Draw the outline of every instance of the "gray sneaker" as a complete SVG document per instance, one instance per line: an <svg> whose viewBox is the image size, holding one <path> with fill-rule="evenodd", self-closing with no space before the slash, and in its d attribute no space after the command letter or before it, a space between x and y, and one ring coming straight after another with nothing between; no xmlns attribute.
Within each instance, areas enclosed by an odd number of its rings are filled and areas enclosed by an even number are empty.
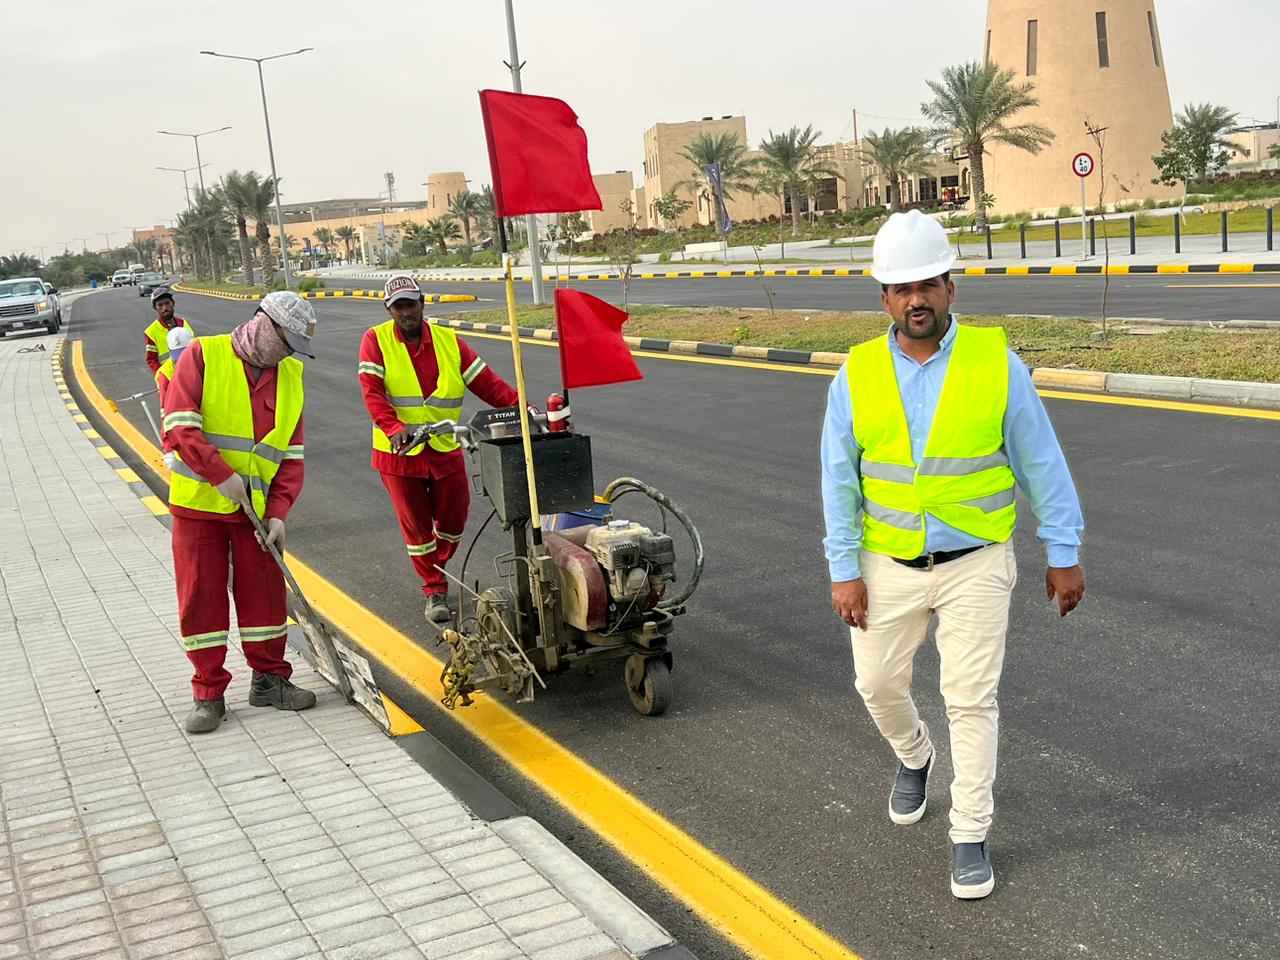
<svg viewBox="0 0 1280 960"><path fill-rule="evenodd" d="M249 696L249 705L273 707L280 710L299 711L313 707L317 701L314 693L294 685L288 678L275 674L264 674L254 671Z"/></svg>
<svg viewBox="0 0 1280 960"><path fill-rule="evenodd" d="M913 770L901 765L895 779L890 798L889 811L891 820L897 825L907 825L917 823L923 816L927 807L926 789L928 776L934 761L934 755L932 752L924 768Z"/></svg>
<svg viewBox="0 0 1280 960"><path fill-rule="evenodd" d="M192 708L185 721L185 729L188 733L197 734L212 732L218 729L225 714L225 703L223 699L211 700L194 699Z"/></svg>
<svg viewBox="0 0 1280 960"><path fill-rule="evenodd" d="M951 888L954 897L961 899L979 899L987 897L994 889L994 876L990 861L987 843L983 842L953 844L953 862Z"/></svg>
<svg viewBox="0 0 1280 960"><path fill-rule="evenodd" d="M426 598L425 617L428 622L439 625L449 624L451 617L451 613L447 605L447 594L431 594Z"/></svg>

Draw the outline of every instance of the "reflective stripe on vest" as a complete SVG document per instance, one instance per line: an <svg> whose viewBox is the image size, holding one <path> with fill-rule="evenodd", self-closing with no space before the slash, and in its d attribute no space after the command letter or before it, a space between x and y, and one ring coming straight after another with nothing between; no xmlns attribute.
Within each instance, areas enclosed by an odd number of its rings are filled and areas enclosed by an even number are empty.
<svg viewBox="0 0 1280 960"><path fill-rule="evenodd" d="M182 324L178 324L175 317L174 328L166 327L158 318L150 324L146 331L147 338L155 348L157 359L162 363L168 359L170 354L167 342L167 334L172 329L184 325L191 330L194 338L194 330L189 323L184 319Z"/></svg>
<svg viewBox="0 0 1280 960"><path fill-rule="evenodd" d="M1008 357L1004 329L967 327L957 323L956 336L923 458L916 464L887 336L853 347L846 367L851 397L855 438L863 452L859 468L863 500L863 546L870 551L908 560L925 553L925 513L981 540L1002 542L1010 538L1016 521L1015 481L1004 446L1003 422L1008 396Z"/></svg>
<svg viewBox="0 0 1280 960"><path fill-rule="evenodd" d="M199 338L205 365L200 413L176 412L165 416L164 430L179 426L200 426L205 437L248 487L256 514L263 518L270 484L284 459L300 459L303 452L301 445L290 445L303 409L303 364L290 356L277 366L274 427L258 442L254 442L252 405L243 362L234 352L229 335ZM214 486L181 461L179 453L170 475L170 504L217 514L232 514L240 507L217 492Z"/></svg>
<svg viewBox="0 0 1280 960"><path fill-rule="evenodd" d="M383 359L383 381L388 401L392 404L401 423L409 426L446 420L456 422L463 403L466 388L460 366L460 351L456 332L449 328L431 325L429 331L439 373L431 396L425 396L406 344L397 337L394 320L389 320L374 328ZM448 452L458 449L460 443L451 436L436 436L429 440L430 446L438 452ZM374 424L371 441L375 450L390 452L392 447L386 434ZM420 444L406 453L411 456L422 453L426 445ZM362 364L360 373L373 373Z"/></svg>

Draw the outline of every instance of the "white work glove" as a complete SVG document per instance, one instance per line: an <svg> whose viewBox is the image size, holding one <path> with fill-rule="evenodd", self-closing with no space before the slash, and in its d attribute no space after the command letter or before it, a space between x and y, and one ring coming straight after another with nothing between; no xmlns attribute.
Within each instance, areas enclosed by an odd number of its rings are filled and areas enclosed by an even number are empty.
<svg viewBox="0 0 1280 960"><path fill-rule="evenodd" d="M283 520L275 517L265 519L266 538L265 543L260 533L255 533L264 551L271 545L275 545L277 551L283 553L285 541L285 525Z"/></svg>
<svg viewBox="0 0 1280 960"><path fill-rule="evenodd" d="M164 452L162 458L166 469L172 471L176 462L176 454L174 451Z"/></svg>
<svg viewBox="0 0 1280 960"><path fill-rule="evenodd" d="M247 512L252 510L252 504L247 488L239 475L233 473L229 478L214 486L219 494L244 508Z"/></svg>

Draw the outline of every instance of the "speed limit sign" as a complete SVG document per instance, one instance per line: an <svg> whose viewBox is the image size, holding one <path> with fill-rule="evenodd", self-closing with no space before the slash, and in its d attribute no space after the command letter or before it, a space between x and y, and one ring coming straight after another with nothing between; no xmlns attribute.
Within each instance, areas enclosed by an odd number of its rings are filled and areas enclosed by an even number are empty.
<svg viewBox="0 0 1280 960"><path fill-rule="evenodd" d="M1093 172L1094 166L1094 161L1091 155L1082 151L1074 156L1072 163L1072 169L1075 174L1082 178L1086 178Z"/></svg>

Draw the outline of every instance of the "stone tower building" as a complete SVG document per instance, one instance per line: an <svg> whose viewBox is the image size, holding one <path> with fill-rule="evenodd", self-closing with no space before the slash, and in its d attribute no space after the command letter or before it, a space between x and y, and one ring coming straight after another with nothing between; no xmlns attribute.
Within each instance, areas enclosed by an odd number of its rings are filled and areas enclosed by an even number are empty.
<svg viewBox="0 0 1280 960"><path fill-rule="evenodd" d="M1112 204L1151 197L1172 199L1178 191L1151 183L1157 172L1151 158L1161 150L1160 136L1173 122L1154 0L989 0L983 56L1014 72L1016 80L1033 82L1040 106L1018 114L1014 122L1037 122L1056 134L1053 144L1034 155L1004 145L990 145L986 165L987 191L996 197L995 211L1050 210L1062 205L1080 206L1079 181L1070 168L1072 157L1080 151L1097 153L1085 128L1086 120L1105 128L1105 203ZM1097 169L1086 185L1090 207L1098 203L1100 181Z"/></svg>

